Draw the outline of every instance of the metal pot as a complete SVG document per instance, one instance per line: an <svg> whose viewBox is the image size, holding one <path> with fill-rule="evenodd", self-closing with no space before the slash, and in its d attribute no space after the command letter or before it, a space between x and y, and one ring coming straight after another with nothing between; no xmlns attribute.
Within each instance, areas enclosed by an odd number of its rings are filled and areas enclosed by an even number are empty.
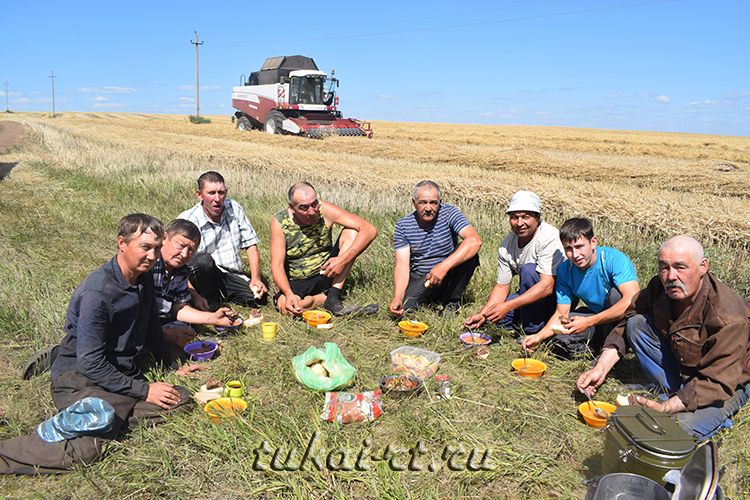
<svg viewBox="0 0 750 500"><path fill-rule="evenodd" d="M605 439L603 466L603 473L626 472L637 474L651 479L660 484L664 484L664 475L669 471L675 469L679 470L688 463L695 449L695 439L682 429L670 415L662 413L640 406L621 406L610 418L604 430L606 434Z"/></svg>

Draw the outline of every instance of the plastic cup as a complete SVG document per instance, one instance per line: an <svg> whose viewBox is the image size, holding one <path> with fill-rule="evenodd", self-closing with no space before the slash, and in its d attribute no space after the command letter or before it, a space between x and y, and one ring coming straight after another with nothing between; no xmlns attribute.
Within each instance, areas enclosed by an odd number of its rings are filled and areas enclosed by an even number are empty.
<svg viewBox="0 0 750 500"><path fill-rule="evenodd" d="M241 381L237 380L229 381L226 385L223 393L224 397L237 398L241 398L243 395L243 387Z"/></svg>
<svg viewBox="0 0 750 500"><path fill-rule="evenodd" d="M267 342L273 342L275 338L276 334L278 330L278 323L274 322L266 322L261 324L261 329L262 339Z"/></svg>

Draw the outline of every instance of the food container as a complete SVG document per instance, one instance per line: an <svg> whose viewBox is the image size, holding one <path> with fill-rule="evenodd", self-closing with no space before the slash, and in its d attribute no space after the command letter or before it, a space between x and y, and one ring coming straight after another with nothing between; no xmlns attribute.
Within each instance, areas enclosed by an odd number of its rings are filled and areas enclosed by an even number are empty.
<svg viewBox="0 0 750 500"><path fill-rule="evenodd" d="M616 411L617 406L602 401L594 400L593 402L585 401L578 406L578 410L585 422L590 426L594 428L603 428L608 420L596 414L594 405L604 411L610 416Z"/></svg>
<svg viewBox="0 0 750 500"><path fill-rule="evenodd" d="M585 499L596 500L633 499L669 500L672 496L664 489L662 485L648 478L630 473L616 473L609 474L601 478L596 485L592 485Z"/></svg>
<svg viewBox="0 0 750 500"><path fill-rule="evenodd" d="M219 423L222 419L236 416L243 412L247 409L247 402L240 398L222 397L208 402L204 407L204 411L209 417L213 423Z"/></svg>
<svg viewBox="0 0 750 500"><path fill-rule="evenodd" d="M441 357L438 353L423 349L410 346L402 346L390 352L393 370L398 373L408 373L420 379L425 380L435 374L439 369Z"/></svg>
<svg viewBox="0 0 750 500"><path fill-rule="evenodd" d="M529 378L539 378L547 370L547 365L540 361L529 358L517 358L512 361L512 368L521 376Z"/></svg>
<svg viewBox="0 0 750 500"><path fill-rule="evenodd" d="M236 329L243 324L243 320L241 317L237 317L230 326L215 326L215 330L220 333L226 331L231 331Z"/></svg>
<svg viewBox="0 0 750 500"><path fill-rule="evenodd" d="M188 354L190 360L195 361L207 361L213 358L218 349L218 344L214 342L206 340L207 341L198 341L187 344L184 348L185 353Z"/></svg>
<svg viewBox="0 0 750 500"><path fill-rule="evenodd" d="M459 338L461 342L464 346L470 347L474 347L486 345L490 344L493 340L489 336L484 334L473 332L464 332L460 334Z"/></svg>
<svg viewBox="0 0 750 500"><path fill-rule="evenodd" d="M401 331L406 337L414 338L420 336L429 328L427 324L422 322L409 320L403 320L398 323L398 325Z"/></svg>
<svg viewBox="0 0 750 500"><path fill-rule="evenodd" d="M695 439L682 429L670 415L640 406L620 406L610 417L604 429L605 437L603 464L603 473L628 472L644 476L662 484L665 474L671 470L679 470L687 464L695 449Z"/></svg>
<svg viewBox="0 0 750 500"><path fill-rule="evenodd" d="M399 375L392 375L386 376L381 379L379 384L382 393L390 396L401 397L408 397L416 394L422 390L423 386L422 380L412 375L406 374L401 374Z"/></svg>
<svg viewBox="0 0 750 500"><path fill-rule="evenodd" d="M302 312L302 317L308 325L314 328L318 327L319 325L326 324L332 319L332 315L326 311L314 310Z"/></svg>

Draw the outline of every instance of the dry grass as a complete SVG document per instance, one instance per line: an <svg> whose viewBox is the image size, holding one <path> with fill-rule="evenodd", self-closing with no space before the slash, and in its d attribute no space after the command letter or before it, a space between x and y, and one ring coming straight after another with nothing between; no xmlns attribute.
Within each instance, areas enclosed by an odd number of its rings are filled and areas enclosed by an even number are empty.
<svg viewBox="0 0 750 500"><path fill-rule="evenodd" d="M315 182L325 197L365 215L379 227L381 235L353 269L351 300L386 304L391 292L392 250L389 239L397 216L409 210L409 189L416 180L429 176L443 185L449 200L461 205L484 239L483 262L469 288L470 307L478 307L492 285L497 246L507 227L503 212L510 194L520 188L534 189L542 196L546 218L555 223L574 213L594 217L601 238L631 254L644 284L653 268L653 253L663 237L681 231L703 238L715 272L746 295L750 290L748 203L750 143L745 138L548 128L375 123L375 139L334 138L311 140L235 130L227 117L211 117L211 124L191 125L184 116L67 113L55 119L15 112L10 118L29 124L33 141L27 148L0 152L0 162L20 162L0 191L0 393L7 424L0 430L2 438L22 434L51 412L47 376L19 384L14 376L25 355L58 339L68 298L75 284L113 253L112 232L117 220L128 211L147 211L167 220L194 202L191 192L197 174L213 168L227 177L231 196L240 200L263 241L267 241L269 216L282 206L288 184L302 178ZM507 367L518 351L513 341L499 341L486 363L470 358L455 342L461 318L446 320L425 312L431 333L413 343L444 354L444 371L454 379L458 396L484 405L458 400L439 403L424 398L413 404L389 402L384 417L371 425L336 429L319 423L321 396L301 389L289 372L289 358L327 337L309 333L297 323L282 319L283 339L270 347L251 335L229 339L227 354L210 365L214 377L243 379L252 392L251 415L231 426L213 427L196 414L178 418L154 430L142 430L114 447L104 462L62 478L0 478L0 491L16 496L35 492L43 496L257 496L516 497L582 496L581 479L597 471L601 438L576 421L572 382L588 362L560 362L540 353L550 364L550 374L537 385L508 376ZM497 469L490 473L398 474L381 467L370 473L257 474L249 469L249 449L266 437L277 445L303 444L317 429L325 429L325 445L349 444L356 449L364 438L409 447L422 438L433 453L447 442L495 449ZM393 326L384 313L369 325L356 320L340 321L330 333L359 372L355 388L369 388L388 369L387 352L405 342L393 333ZM750 437L745 409L734 432L726 432L721 464L728 466L724 487L739 495L750 473L746 452ZM623 364L614 378L627 383L638 375L634 365ZM716 162L731 162L739 168L729 173L713 170ZM603 396L612 398L614 387L605 384ZM264 270L268 273L266 248L261 248Z"/></svg>

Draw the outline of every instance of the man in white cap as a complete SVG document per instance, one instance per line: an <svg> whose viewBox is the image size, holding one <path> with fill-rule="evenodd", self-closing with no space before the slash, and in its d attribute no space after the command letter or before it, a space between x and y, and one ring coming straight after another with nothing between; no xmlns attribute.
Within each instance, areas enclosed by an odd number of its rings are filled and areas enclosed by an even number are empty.
<svg viewBox="0 0 750 500"><path fill-rule="evenodd" d="M557 268L564 259L564 251L556 228L541 220L541 201L535 193L528 191L518 191L513 195L506 211L508 215L512 232L504 238L499 249L497 282L483 308L465 320L465 326L474 330L489 321L509 329L519 325L526 334L533 334L540 330L555 310L556 302L554 293ZM511 282L514 275L519 275L519 290L511 295Z"/></svg>

